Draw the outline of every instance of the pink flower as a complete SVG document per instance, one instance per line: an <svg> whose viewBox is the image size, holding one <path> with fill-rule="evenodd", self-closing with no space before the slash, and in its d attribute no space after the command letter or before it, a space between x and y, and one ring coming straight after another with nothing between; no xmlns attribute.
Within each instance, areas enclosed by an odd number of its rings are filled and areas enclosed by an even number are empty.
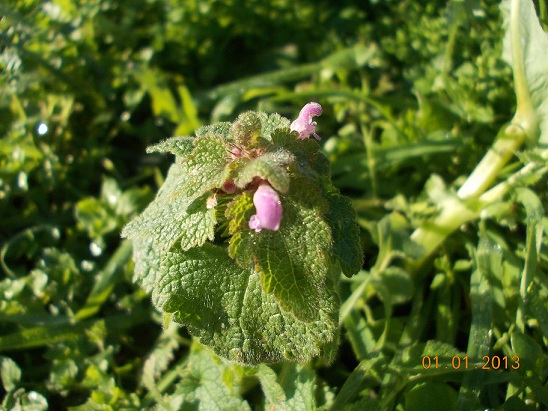
<svg viewBox="0 0 548 411"><path fill-rule="evenodd" d="M259 233L263 229L277 231L279 228L282 215L282 205L277 192L272 187L266 183L264 183L259 186L254 195L253 200L256 210L256 214L251 217L249 221L249 227Z"/></svg>
<svg viewBox="0 0 548 411"><path fill-rule="evenodd" d="M308 103L302 108L298 117L295 121L292 122L290 129L299 133L299 139L309 138L311 133L317 140L321 139L319 135L315 133L316 126L316 122L311 119L315 116L320 116L323 112L321 105L315 102Z"/></svg>

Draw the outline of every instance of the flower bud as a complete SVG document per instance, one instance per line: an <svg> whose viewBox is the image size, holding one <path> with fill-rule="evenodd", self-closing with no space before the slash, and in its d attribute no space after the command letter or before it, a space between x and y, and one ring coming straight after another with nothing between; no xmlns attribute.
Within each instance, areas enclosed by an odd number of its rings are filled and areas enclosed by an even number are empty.
<svg viewBox="0 0 548 411"><path fill-rule="evenodd" d="M323 110L320 104L314 102L310 102L305 105L301 110L297 119L293 121L290 127L291 130L299 132L299 139L309 138L311 133L317 140L321 139L319 135L315 133L316 124L318 124L311 119L315 116L320 116Z"/></svg>
<svg viewBox="0 0 548 411"><path fill-rule="evenodd" d="M279 228L282 216L282 205L278 194L271 186L266 183L262 183L258 188L254 195L253 200L256 210L256 214L252 216L249 221L249 227L259 233L263 229L277 231Z"/></svg>

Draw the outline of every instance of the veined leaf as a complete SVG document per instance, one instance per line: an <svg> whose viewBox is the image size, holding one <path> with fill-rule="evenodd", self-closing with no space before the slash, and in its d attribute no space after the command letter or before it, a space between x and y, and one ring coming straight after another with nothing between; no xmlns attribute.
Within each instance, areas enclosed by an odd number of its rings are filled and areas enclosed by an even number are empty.
<svg viewBox="0 0 548 411"><path fill-rule="evenodd" d="M228 172L225 168L227 164L227 146L222 136L215 134L206 134L195 139L193 152L183 161L181 165L183 177L179 182L179 187L175 192L191 197L202 194L206 191L216 187L220 187L226 178Z"/></svg>
<svg viewBox="0 0 548 411"><path fill-rule="evenodd" d="M177 393L183 394L183 404L175 409L196 409L199 403L199 409L210 410L222 409L243 411L250 410L248 403L242 399L240 393L243 373L234 365L223 363L220 359L215 357L211 352L195 342L191 348L190 354L186 362L186 366L182 373L182 378L176 389Z"/></svg>
<svg viewBox="0 0 548 411"><path fill-rule="evenodd" d="M152 147L150 151L171 152L177 156L155 200L136 218L125 227L122 235L134 241L135 281L152 294L153 305L186 326L192 334L225 358L247 364L285 360L308 361L317 355L332 360L338 341L338 285L341 269L349 276L360 269L362 260L355 215L350 202L344 199L332 185L328 177L329 164L314 140L300 140L288 129L289 121L279 116L248 112L243 114L232 127L227 123L200 128L195 139L179 138L171 139ZM248 225L255 210L254 197L256 179L266 180L279 194L283 213L279 229L264 228L257 232ZM212 245L216 233L229 238L224 246Z"/></svg>
<svg viewBox="0 0 548 411"><path fill-rule="evenodd" d="M262 112L257 112L258 116L262 126L261 137L265 138L269 141L272 141L272 136L277 130L281 129L285 129L289 130L290 125L290 121L276 113L270 115L266 113Z"/></svg>
<svg viewBox="0 0 548 411"><path fill-rule="evenodd" d="M240 114L230 129L230 135L233 136L236 143L245 147L251 148L255 147L260 136L262 127L258 114L250 111Z"/></svg>
<svg viewBox="0 0 548 411"><path fill-rule="evenodd" d="M302 321L282 308L274 296L263 290L259 274L237 266L222 247L205 244L201 247L184 252L176 248L169 252L162 262L157 284L152 295L153 302L159 309L172 314L175 320L187 326L191 334L199 338L202 343L212 347L217 354L236 362L251 364L284 360L305 362L316 356L324 354L331 359L337 342L338 295L329 277L324 288L318 291L316 311L310 321Z"/></svg>
<svg viewBox="0 0 548 411"><path fill-rule="evenodd" d="M179 156L185 157L191 154L193 149L193 145L194 137L184 137L173 137L165 140L161 142L147 148L147 153L152 153L156 152L165 153L170 153Z"/></svg>
<svg viewBox="0 0 548 411"><path fill-rule="evenodd" d="M203 137L207 135L215 135L220 136L230 141L230 136L229 132L232 125L232 123L228 122L218 122L213 124L203 126L197 129L195 132L196 137Z"/></svg>
<svg viewBox="0 0 548 411"><path fill-rule="evenodd" d="M348 277L350 277L359 271L363 263L363 254L360 243L359 234L359 228L356 222L356 213L349 199L339 194L337 190L333 187L326 195L329 205L329 211L326 215L326 220L331 227L333 238L333 254L339 259L343 273Z"/></svg>
<svg viewBox="0 0 548 411"><path fill-rule="evenodd" d="M274 294L282 306L300 319L312 319L318 308L320 291L325 285L328 263L328 253L332 245L331 230L320 214L328 207L320 193L319 189L302 178L300 181L293 180L288 194L281 197L284 213L279 231L264 230L258 233L250 229L246 221L240 218L241 225L230 241L230 255L247 269L254 269L261 274L261 279L265 292Z"/></svg>
<svg viewBox="0 0 548 411"><path fill-rule="evenodd" d="M328 160L320 150L318 142L313 139L309 139L297 140L297 132L292 132L288 129L281 128L274 131L271 136L272 143L285 149L292 153L296 158L296 163L298 171L305 176L315 178L319 176L329 176L330 172L330 165Z"/></svg>
<svg viewBox="0 0 548 411"><path fill-rule="evenodd" d="M144 211L141 215L129 223L122 231L122 236L132 239L141 238L149 238L153 240L152 246L162 250L168 250L177 240L182 239L182 247L186 249L203 244L207 239L212 240L214 235L215 217L213 211L207 208L206 201L207 194L201 197L185 196L185 192L180 188L180 184L188 183L188 170L176 162L170 169L167 177L156 198ZM192 192L196 192L193 187Z"/></svg>
<svg viewBox="0 0 548 411"><path fill-rule="evenodd" d="M237 187L244 188L257 177L267 180L274 189L281 193L286 193L289 188L289 173L287 168L294 160L294 156L290 153L284 150L266 153L245 163L243 166L236 170L234 181Z"/></svg>

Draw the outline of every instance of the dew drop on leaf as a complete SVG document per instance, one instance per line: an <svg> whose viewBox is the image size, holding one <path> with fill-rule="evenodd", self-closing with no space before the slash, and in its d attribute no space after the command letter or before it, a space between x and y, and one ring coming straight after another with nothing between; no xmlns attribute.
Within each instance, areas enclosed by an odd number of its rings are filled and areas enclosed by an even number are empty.
<svg viewBox="0 0 548 411"><path fill-rule="evenodd" d="M21 147L16 147L13 152L12 155L13 160L17 162L23 162L25 159L25 154L24 150L21 149Z"/></svg>
<svg viewBox="0 0 548 411"><path fill-rule="evenodd" d="M88 260L83 260L81 263L81 267L83 271L90 272L92 271L95 265L94 264L94 263Z"/></svg>
<svg viewBox="0 0 548 411"><path fill-rule="evenodd" d="M17 182L18 187L22 190L25 191L29 190L28 189L28 178L27 173L26 173L22 171L18 173Z"/></svg>
<svg viewBox="0 0 548 411"><path fill-rule="evenodd" d="M96 257L102 254L103 249L96 243L94 242L92 242L89 247L91 254L95 257Z"/></svg>
<svg viewBox="0 0 548 411"><path fill-rule="evenodd" d="M60 235L60 230L56 227L51 230L51 234L52 238L56 240L60 239L61 233Z"/></svg>
<svg viewBox="0 0 548 411"><path fill-rule="evenodd" d="M114 194L109 194L107 197L107 202L108 200L109 205L113 206L117 203L118 199L118 196Z"/></svg>
<svg viewBox="0 0 548 411"><path fill-rule="evenodd" d="M39 123L36 129L38 134L42 136L46 134L48 132L49 128L47 124L43 123Z"/></svg>

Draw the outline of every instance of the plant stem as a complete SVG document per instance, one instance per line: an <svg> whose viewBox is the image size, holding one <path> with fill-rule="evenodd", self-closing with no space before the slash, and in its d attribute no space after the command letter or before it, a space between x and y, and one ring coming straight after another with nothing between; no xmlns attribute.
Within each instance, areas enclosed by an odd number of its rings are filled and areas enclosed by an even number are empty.
<svg viewBox="0 0 548 411"><path fill-rule="evenodd" d="M534 132L537 125L537 121L526 78L524 63L524 57L520 40L519 9L521 0L512 0L510 20L510 27L509 27L512 45L512 65L514 81L514 87L516 95L517 107L513 122L520 125L526 132L528 136Z"/></svg>
<svg viewBox="0 0 548 411"><path fill-rule="evenodd" d="M500 200L511 185L498 185L496 190L491 190L487 196L482 195L494 182L502 169L526 140L534 141L539 133L538 124L526 79L523 53L520 40L519 23L519 0L513 0L511 5L510 28L510 34L512 45L512 64L517 104L516 112L511 123L503 127L499 132L495 142L458 191L456 197L449 197L441 201L439 215L415 230L411 237L415 242L424 247L424 254L421 260L409 262L408 267L412 272L417 270L444 240L451 233L463 224L478 218L483 208L493 201Z"/></svg>
<svg viewBox="0 0 548 411"><path fill-rule="evenodd" d="M511 186L507 185L486 197L482 196L492 184L501 170L507 163L516 151L523 143L525 139L525 134L522 128L514 124L509 124L503 128L494 144L458 191L456 197L448 196L439 203L440 213L431 221L416 229L410 238L424 248L424 254L422 260L411 262L409 268L413 271L419 268L422 264L448 236L462 225L478 218L483 208L493 201L500 200Z"/></svg>
<svg viewBox="0 0 548 411"><path fill-rule="evenodd" d="M464 200L476 198L485 192L485 191L494 181L500 171L524 142L525 135L521 127L515 124L509 124L502 129L495 142L465 182L457 192L458 197Z"/></svg>

